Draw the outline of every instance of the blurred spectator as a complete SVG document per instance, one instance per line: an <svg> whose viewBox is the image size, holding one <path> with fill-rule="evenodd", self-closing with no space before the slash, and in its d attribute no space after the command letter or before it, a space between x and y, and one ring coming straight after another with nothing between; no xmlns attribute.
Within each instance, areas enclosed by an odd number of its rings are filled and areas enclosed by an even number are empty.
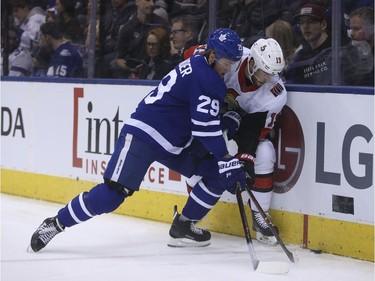
<svg viewBox="0 0 375 281"><path fill-rule="evenodd" d="M247 1L239 2L240 7L238 10L238 14L235 20L232 25L232 27L238 34L242 38L247 38L255 36L264 36L265 32L265 28L278 19L287 20L291 18L289 10L285 0L271 0L267 1L259 0L253 0Z"/></svg>
<svg viewBox="0 0 375 281"><path fill-rule="evenodd" d="M40 27L45 21L46 13L41 7L37 6L33 7L34 6L29 5L27 0L16 0L12 2L13 14L15 18L15 24L18 28L17 34L19 42L24 42L24 48L28 50L32 53L36 51L38 47L39 43L39 33Z"/></svg>
<svg viewBox="0 0 375 281"><path fill-rule="evenodd" d="M119 71L113 75L117 78L127 78L132 73L137 74L142 66L142 63L145 56L145 38L149 30L155 27L168 27L169 25L164 19L154 14L155 5L153 0L136 0L137 11L120 29L117 44L117 53L115 63Z"/></svg>
<svg viewBox="0 0 375 281"><path fill-rule="evenodd" d="M78 48L64 38L63 33L59 24L54 22L47 22L42 25L40 29L42 36L42 44L44 44L53 50L53 53L48 67L47 76L58 77L83 77L83 61L82 56Z"/></svg>
<svg viewBox="0 0 375 281"><path fill-rule="evenodd" d="M218 0L217 3L216 24L217 28L232 28L232 23L237 15L238 13L237 7L240 8L239 1L235 0Z"/></svg>
<svg viewBox="0 0 375 281"><path fill-rule="evenodd" d="M99 41L100 47L98 55L101 57L101 60L99 68L97 72L100 77L112 77L111 68L111 62L113 62L116 56L116 44L117 44L120 27L126 23L132 15L136 13L137 7L134 0L111 0L111 3L105 7L105 11L104 16L101 20L100 25L100 36L101 40Z"/></svg>
<svg viewBox="0 0 375 281"><path fill-rule="evenodd" d="M205 40L208 35L208 11L209 1L205 0L179 0L171 2L170 19L171 23L174 18L184 18L191 23L194 23L196 27L195 28L197 35L197 41L201 44L200 40Z"/></svg>
<svg viewBox="0 0 375 281"><path fill-rule="evenodd" d="M183 60L183 52L192 46L197 44L197 28L194 22L189 19L185 17L177 17L172 19L171 23L172 23L170 36L171 42L171 55L172 59L176 65Z"/></svg>
<svg viewBox="0 0 375 281"><path fill-rule="evenodd" d="M33 60L32 56L36 53L39 47L39 32L41 24L45 22L45 11L39 6L32 6L27 0L17 0L12 2L12 6L15 26L16 24L15 40L12 41L16 43L12 47L12 52L9 56L9 76L27 76L31 75L33 68ZM10 35L15 34L11 32Z"/></svg>
<svg viewBox="0 0 375 281"><path fill-rule="evenodd" d="M293 56L285 73L286 82L301 84L309 84L326 85L331 84L332 80L331 57L331 40L327 33L327 21L325 13L321 7L313 4L306 4L301 7L298 13L295 17L299 24L301 32L307 44L305 45Z"/></svg>
<svg viewBox="0 0 375 281"><path fill-rule="evenodd" d="M367 43L372 50L373 53L374 49L374 12L373 8L366 7L362 7L358 9L353 11L352 11L349 17L350 21L350 36L353 41L363 41Z"/></svg>
<svg viewBox="0 0 375 281"><path fill-rule="evenodd" d="M190 16L194 18L191 18L195 20L200 22L207 16L208 12L208 1L206 0L176 0L171 3L170 16L171 20L172 18L184 16L182 17Z"/></svg>
<svg viewBox="0 0 375 281"><path fill-rule="evenodd" d="M85 38L84 34L85 32L84 28L81 24L76 17L76 12L75 10L77 2L76 0L56 0L55 10L57 14L56 18L56 22L62 26L62 30L64 38L69 40L72 42L83 46Z"/></svg>
<svg viewBox="0 0 375 281"><path fill-rule="evenodd" d="M345 76L344 79L345 84L350 85L374 86L374 9L367 7L362 7L351 12L349 16L350 24L349 22L350 28L349 33L352 40L350 46L347 47L346 52L346 58L348 61L343 65L347 67L344 72Z"/></svg>
<svg viewBox="0 0 375 281"><path fill-rule="evenodd" d="M28 43L24 41L25 39L26 38L22 38L20 43L18 47L9 55L9 76L30 76L33 70L33 61L32 56L28 48L27 47Z"/></svg>
<svg viewBox="0 0 375 281"><path fill-rule="evenodd" d="M56 10L55 11L56 0L49 0L48 5L47 3L46 16L46 21L53 21L55 20L55 16Z"/></svg>
<svg viewBox="0 0 375 281"><path fill-rule="evenodd" d="M166 29L158 27L153 29L148 32L146 39L146 53L147 55L145 59L144 64L140 71L138 78L143 79L159 80L163 78L169 71L173 69L175 65L171 62L170 57L170 46L169 35Z"/></svg>
<svg viewBox="0 0 375 281"><path fill-rule="evenodd" d="M111 6L106 10L103 21L104 30L103 31L105 35L104 54L114 53L118 37L119 30L121 26L125 24L129 19L136 11L137 7L134 0L111 0Z"/></svg>
<svg viewBox="0 0 375 281"><path fill-rule="evenodd" d="M167 11L168 9L168 4L163 0L157 0L155 1L155 5L154 14L155 14L162 18L167 22L169 22L169 15Z"/></svg>
<svg viewBox="0 0 375 281"><path fill-rule="evenodd" d="M342 5L343 15L344 19L345 31L348 32L350 28L350 21L349 17L351 12L359 8L364 7L374 8L374 0L344 0L343 2L342 0ZM345 34L349 37L351 36L347 33Z"/></svg>
<svg viewBox="0 0 375 281"><path fill-rule="evenodd" d="M292 26L290 23L282 20L277 20L266 28L266 37L275 39L279 43L284 55L285 63L285 70L287 67L292 57L301 46L297 39Z"/></svg>

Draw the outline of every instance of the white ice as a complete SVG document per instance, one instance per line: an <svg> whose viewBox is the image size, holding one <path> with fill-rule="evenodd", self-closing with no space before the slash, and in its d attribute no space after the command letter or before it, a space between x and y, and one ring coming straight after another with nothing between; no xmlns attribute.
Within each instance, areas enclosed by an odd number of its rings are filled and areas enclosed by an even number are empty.
<svg viewBox="0 0 375 281"><path fill-rule="evenodd" d="M46 217L54 216L63 205L48 202L1 194L1 281L107 281L125 280L136 281L189 281L205 281L209 280L218 281L254 280L269 281L367 281L374 280L374 263L326 254L316 254L295 245L287 245L298 257L298 262L294 264L289 262L285 254L279 246L272 247L253 242L259 261L282 261L290 264L290 271L285 275L270 275L253 271L245 238L213 233L212 244L204 248L171 248L167 247L169 224L119 215L111 214L103 215L69 229L55 237L46 248L37 253L30 253L26 251L32 234Z"/></svg>

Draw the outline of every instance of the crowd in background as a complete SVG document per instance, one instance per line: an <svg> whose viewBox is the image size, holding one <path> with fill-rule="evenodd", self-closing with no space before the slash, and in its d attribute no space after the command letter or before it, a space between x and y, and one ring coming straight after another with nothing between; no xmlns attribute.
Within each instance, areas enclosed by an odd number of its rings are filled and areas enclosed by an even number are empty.
<svg viewBox="0 0 375 281"><path fill-rule="evenodd" d="M180 62L183 60L183 51L194 45L204 44L208 34L209 18L209 0L120 0L97 1L97 19L95 29L95 78L148 79L159 80ZM3 75L20 76L87 77L87 63L90 39L90 20L91 0L12 0L2 4L2 41ZM245 47L250 47L253 42L261 37L271 37L276 39L283 49L286 64L283 76L287 83L329 85L331 81L332 54L331 35L332 1L326 0L217 0L216 27L228 27L236 31L242 39ZM374 86L374 0L342 0L340 53L342 85Z"/></svg>

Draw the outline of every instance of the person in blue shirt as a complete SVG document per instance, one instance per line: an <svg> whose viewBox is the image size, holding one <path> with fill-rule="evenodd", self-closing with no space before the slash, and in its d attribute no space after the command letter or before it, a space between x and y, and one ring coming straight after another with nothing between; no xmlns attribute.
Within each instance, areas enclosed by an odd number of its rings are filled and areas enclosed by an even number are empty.
<svg viewBox="0 0 375 281"><path fill-rule="evenodd" d="M218 29L211 34L208 40L206 55L196 55L180 63L161 80L158 86L154 89L141 101L133 114L124 124L112 155L104 174L104 182L93 187L90 191L81 193L70 201L66 206L59 210L56 216L45 219L32 236L30 246L32 251L37 252L44 248L55 235L68 228L101 214L112 212L116 209L139 188L145 174L152 163L156 161L185 176L199 175L212 197L210 204L214 205L225 190L234 193L238 182L243 189L246 183L246 176L238 159L229 155L223 135L220 111L224 102L226 87L223 77L241 57L243 53L241 41L237 34L230 29ZM211 232L196 227L195 222L203 218L209 210L193 203L205 194L195 194L195 198L189 198L187 204L180 215L176 211L170 234L172 239L176 239L176 243L183 239L195 246L207 246L210 242Z"/></svg>
<svg viewBox="0 0 375 281"><path fill-rule="evenodd" d="M54 77L83 77L84 72L83 67L83 57L78 47L74 45L69 41L64 38L61 29L60 25L54 22L47 22L41 25L40 29L42 36L42 44L46 46L52 50L52 55L50 59L46 75Z"/></svg>

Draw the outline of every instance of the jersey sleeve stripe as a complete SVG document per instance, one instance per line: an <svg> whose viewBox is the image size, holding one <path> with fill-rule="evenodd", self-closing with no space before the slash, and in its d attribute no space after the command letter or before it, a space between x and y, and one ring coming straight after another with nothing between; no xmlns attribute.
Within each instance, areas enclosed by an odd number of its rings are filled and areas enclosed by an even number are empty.
<svg viewBox="0 0 375 281"><path fill-rule="evenodd" d="M205 122L200 121L193 119L191 119L191 120L194 125L205 126L220 125L220 120L216 120Z"/></svg>
<svg viewBox="0 0 375 281"><path fill-rule="evenodd" d="M208 137L219 136L223 135L223 134L222 130L218 130L220 131L208 132L196 131L192 131L192 135L194 136L203 137Z"/></svg>

